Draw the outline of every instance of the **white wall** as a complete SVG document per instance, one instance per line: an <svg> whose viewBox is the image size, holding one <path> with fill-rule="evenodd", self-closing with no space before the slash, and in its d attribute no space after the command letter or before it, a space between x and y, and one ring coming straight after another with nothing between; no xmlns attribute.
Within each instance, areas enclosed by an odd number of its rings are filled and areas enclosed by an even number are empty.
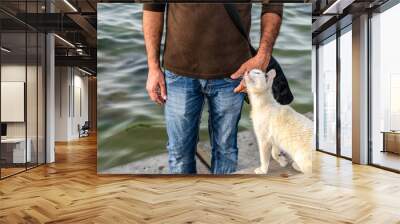
<svg viewBox="0 0 400 224"><path fill-rule="evenodd" d="M56 67L55 70L55 141L67 141L69 137L68 136L68 131L69 127L68 123L69 117L69 99L68 90L70 82L69 67Z"/></svg>
<svg viewBox="0 0 400 224"><path fill-rule="evenodd" d="M82 108L82 112L81 116L75 116L80 119L78 121L82 123L88 120L88 77L86 76L79 75L75 75L75 84L74 82L75 87L77 87L81 89L81 98Z"/></svg>
<svg viewBox="0 0 400 224"><path fill-rule="evenodd" d="M25 82L26 69L25 65L20 65L16 64L14 65L2 65L1 68L1 81L18 81ZM12 123L7 123L7 136L10 137L25 137L25 122L10 122ZM1 108L1 110L6 110L6 108Z"/></svg>
<svg viewBox="0 0 400 224"><path fill-rule="evenodd" d="M7 65L2 65L1 70L1 82L15 82L13 81L21 82L26 82L25 77L26 79L26 72L27 70L29 75L33 74L33 70L36 75L36 67L31 66L25 67L25 65L11 64L5 64ZM32 127L36 131L36 113L32 113L32 107L36 112L36 88L27 88L27 98L28 96L27 102L28 106L32 106L27 112L29 112L27 116L29 124L28 125L28 138ZM7 122L7 133L8 137L25 137L25 130L26 122ZM36 85L36 81L29 80L29 85ZM1 110L7 110L7 108L1 108ZM30 105L34 100L34 104ZM30 77L28 75L28 80ZM34 124L31 123L34 121Z"/></svg>
<svg viewBox="0 0 400 224"><path fill-rule="evenodd" d="M25 90L25 82L7 82L1 81L1 108L5 108L1 110L1 122L24 122L25 120L24 116ZM36 109L36 104L35 107Z"/></svg>
<svg viewBox="0 0 400 224"><path fill-rule="evenodd" d="M88 77L86 76L76 68L66 67L56 67L56 75L55 108L55 122L56 124L55 141L67 141L76 139L79 137L78 124L82 126L88 119Z"/></svg>
<svg viewBox="0 0 400 224"><path fill-rule="evenodd" d="M14 63L16 64L3 64L1 67L1 82L23 82L26 88L26 101L22 102L22 107L18 108L7 107L3 105L1 109L4 114L4 112L11 113L17 113L17 111L9 111L12 110L20 110L19 113L22 113L22 121L18 122L5 122L7 125L7 137L12 138L24 138L26 135L29 140L29 147L31 150L32 162L36 162L37 157L39 159L38 163L44 163L45 143L44 138L45 132L44 128L45 124L44 115L44 92L45 94L43 75L41 66L36 66ZM8 98L7 95L2 95L2 98ZM20 93L24 94L25 89L20 91ZM26 121L24 116L26 112ZM4 94L3 89L2 92Z"/></svg>

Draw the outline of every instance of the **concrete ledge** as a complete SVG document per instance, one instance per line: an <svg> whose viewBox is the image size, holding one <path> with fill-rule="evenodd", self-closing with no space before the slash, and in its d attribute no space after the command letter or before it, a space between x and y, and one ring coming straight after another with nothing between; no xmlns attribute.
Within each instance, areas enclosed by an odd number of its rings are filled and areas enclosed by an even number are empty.
<svg viewBox="0 0 400 224"><path fill-rule="evenodd" d="M248 130L238 133L238 146L239 150L238 171L233 174L255 174L253 170L260 166L258 149L255 136L253 131ZM168 153L164 153L159 155L151 157L145 159L109 169L100 174L168 174ZM198 174L210 174L209 168L211 163L211 148L209 142L198 142L198 149L196 161ZM300 173L293 169L290 164L286 167L282 167L275 161L271 158L268 176L280 176L287 177ZM312 120L313 116L312 113L307 113L305 115Z"/></svg>
<svg viewBox="0 0 400 224"><path fill-rule="evenodd" d="M100 174L168 174L168 153L164 153L159 155L130 163L109 169ZM254 169L259 167L259 153L255 137L252 131L243 131L238 134L239 157L238 166L238 171L234 174L254 174ZM210 174L210 172L207 165L211 164L211 156L210 158L211 150L209 142L200 142L198 146L197 167L198 174ZM290 167L292 166L281 168L277 162L271 160L270 167L268 175L275 176L289 176L298 173ZM201 156L201 161L198 157ZM204 164L203 161L204 161L208 164Z"/></svg>

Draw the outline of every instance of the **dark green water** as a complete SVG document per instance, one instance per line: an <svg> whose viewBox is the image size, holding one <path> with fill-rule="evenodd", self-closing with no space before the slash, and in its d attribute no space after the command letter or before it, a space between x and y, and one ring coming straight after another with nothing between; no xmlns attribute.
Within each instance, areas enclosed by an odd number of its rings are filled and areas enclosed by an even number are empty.
<svg viewBox="0 0 400 224"><path fill-rule="evenodd" d="M145 87L147 72L147 66L142 29L142 5L131 3L124 4L108 3L100 3L98 7L98 134L99 138L98 147L98 170L100 171L164 152L166 143L166 135L162 107L156 105L148 99ZM281 64L289 81L295 96L295 101L291 104L298 112L305 112L312 111L313 101L311 90L311 4L289 4L285 5L284 18L280 34L274 49L274 55ZM251 38L254 45L258 46L260 22L259 16L261 8L259 4L254 4L252 12L253 21L252 23ZM241 130L251 128L251 124L248 116L249 106L245 105L240 125ZM207 140L207 116L204 112L201 127L200 140Z"/></svg>

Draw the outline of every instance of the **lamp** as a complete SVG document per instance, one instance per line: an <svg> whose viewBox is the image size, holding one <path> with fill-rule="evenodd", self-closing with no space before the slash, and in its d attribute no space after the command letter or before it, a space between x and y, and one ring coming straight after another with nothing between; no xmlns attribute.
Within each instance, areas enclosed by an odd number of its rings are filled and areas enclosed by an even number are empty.
<svg viewBox="0 0 400 224"><path fill-rule="evenodd" d="M65 4L67 4L74 12L78 12L78 11L68 0L64 0Z"/></svg>
<svg viewBox="0 0 400 224"><path fill-rule="evenodd" d="M60 36L56 34L53 35L58 38L58 39L62 41L73 48L75 48L75 45L65 39Z"/></svg>
<svg viewBox="0 0 400 224"><path fill-rule="evenodd" d="M331 14L342 14L344 9L353 3L356 0L337 0L327 8L322 14L326 15Z"/></svg>
<svg viewBox="0 0 400 224"><path fill-rule="evenodd" d="M7 53L10 53L12 51L4 47L1 47L1 51L3 51Z"/></svg>
<svg viewBox="0 0 400 224"><path fill-rule="evenodd" d="M85 70L78 67L78 71L79 70L84 73L90 76L91 76L93 75L89 72Z"/></svg>

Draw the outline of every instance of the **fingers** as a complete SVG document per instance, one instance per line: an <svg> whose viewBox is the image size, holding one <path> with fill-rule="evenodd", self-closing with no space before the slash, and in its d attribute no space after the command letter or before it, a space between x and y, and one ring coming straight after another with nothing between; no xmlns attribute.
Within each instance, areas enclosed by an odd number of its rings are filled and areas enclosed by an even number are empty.
<svg viewBox="0 0 400 224"><path fill-rule="evenodd" d="M166 98L167 100L167 95L166 91L165 82L163 78L161 79L160 79L155 88L152 92L152 94L155 98L155 102L160 105L161 105L165 104Z"/></svg>
<svg viewBox="0 0 400 224"><path fill-rule="evenodd" d="M247 69L246 67L242 65L235 73L230 76L232 79L237 79L244 75L244 74L247 70Z"/></svg>
<svg viewBox="0 0 400 224"><path fill-rule="evenodd" d="M165 85L165 83L164 79L160 81L159 84L161 93L161 97L164 103L167 99L167 93Z"/></svg>
<svg viewBox="0 0 400 224"><path fill-rule="evenodd" d="M155 102L160 105L164 104L166 100L167 96L166 88L165 83L165 79L163 73L160 71L151 71L153 72L149 72L148 78L147 80L146 89L150 98L153 102Z"/></svg>
<svg viewBox="0 0 400 224"><path fill-rule="evenodd" d="M235 93L246 92L246 87L243 79L240 83L234 90Z"/></svg>
<svg viewBox="0 0 400 224"><path fill-rule="evenodd" d="M162 104L165 102L161 95L159 90L160 88L159 84L154 85L156 86L148 86L147 89L148 94L151 100L156 103L161 105ZM165 89L165 84L164 87Z"/></svg>
<svg viewBox="0 0 400 224"><path fill-rule="evenodd" d="M166 104L165 103L166 100L165 85L160 82L156 88L157 88L156 91L156 103L160 105ZM162 92L164 91L164 96ZM162 90L163 89L165 90Z"/></svg>
<svg viewBox="0 0 400 224"><path fill-rule="evenodd" d="M163 102L156 89L151 89L153 90L148 91L148 93L150 97L150 99L154 102L158 104L163 104Z"/></svg>

